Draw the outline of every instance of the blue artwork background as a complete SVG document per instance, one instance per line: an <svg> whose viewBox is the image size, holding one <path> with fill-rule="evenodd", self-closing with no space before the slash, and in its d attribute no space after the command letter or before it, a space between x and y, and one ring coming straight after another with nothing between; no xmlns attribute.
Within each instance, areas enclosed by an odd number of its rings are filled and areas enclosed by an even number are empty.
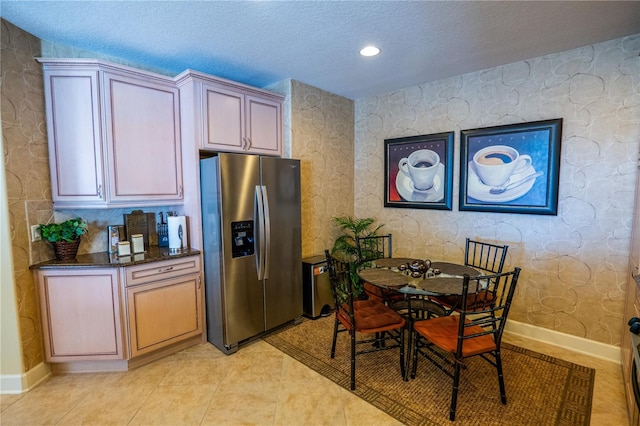
<svg viewBox="0 0 640 426"><path fill-rule="evenodd" d="M470 167L469 163L477 151L490 145L505 145L513 147L522 155L526 154L532 157L532 165L536 172L541 170L544 174L536 179L532 189L520 198L507 202L500 202L501 205L526 206L546 206L548 196L547 192L548 186L551 147L550 146L550 129L542 129L517 132L468 137L467 158L466 164ZM468 202L472 204L497 204L494 202L477 200L467 195Z"/></svg>

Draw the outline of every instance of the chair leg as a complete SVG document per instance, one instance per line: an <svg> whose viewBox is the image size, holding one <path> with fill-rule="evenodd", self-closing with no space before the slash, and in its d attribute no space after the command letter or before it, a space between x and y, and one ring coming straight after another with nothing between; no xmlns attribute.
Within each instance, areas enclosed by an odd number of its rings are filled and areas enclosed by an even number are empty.
<svg viewBox="0 0 640 426"><path fill-rule="evenodd" d="M404 334L405 336L405 332L404 328L400 328L398 331L400 334L400 362L401 374L404 381L407 381L407 376L405 368L405 339Z"/></svg>
<svg viewBox="0 0 640 426"><path fill-rule="evenodd" d="M453 421L455 420L455 417L457 401L460 377L461 365L457 359L454 363L454 373L452 395L451 399L450 412L450 420Z"/></svg>
<svg viewBox="0 0 640 426"><path fill-rule="evenodd" d="M339 321L336 316L335 320L334 325L333 339L331 353L331 357L332 359L335 358L336 342L337 342L338 326Z"/></svg>
<svg viewBox="0 0 640 426"><path fill-rule="evenodd" d="M352 328L349 332L351 339L351 391L355 390L355 377L356 361L355 356L356 358L356 334L355 329Z"/></svg>
<svg viewBox="0 0 640 426"><path fill-rule="evenodd" d="M503 405L507 405L506 391L504 382L503 371L502 367L500 351L498 350L495 355L496 359L496 364L500 389L501 397L501 401Z"/></svg>
<svg viewBox="0 0 640 426"><path fill-rule="evenodd" d="M415 379L417 370L419 340L420 338L417 332L413 331L413 354L409 354L409 356L412 356L413 360L412 366L411 377L413 379Z"/></svg>
<svg viewBox="0 0 640 426"><path fill-rule="evenodd" d="M380 332L376 332L375 335L375 340L373 344L373 347L377 347L376 348L380 347L381 343L380 338L381 340L381 336Z"/></svg>

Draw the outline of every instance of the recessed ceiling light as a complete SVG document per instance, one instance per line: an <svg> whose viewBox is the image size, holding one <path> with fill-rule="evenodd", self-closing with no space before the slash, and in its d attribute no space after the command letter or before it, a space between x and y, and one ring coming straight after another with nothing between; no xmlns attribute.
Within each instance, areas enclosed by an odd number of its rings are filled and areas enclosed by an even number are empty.
<svg viewBox="0 0 640 426"><path fill-rule="evenodd" d="M374 46L367 46L360 50L360 54L363 56L367 56L367 57L371 56L375 56L379 54L380 53L380 49Z"/></svg>

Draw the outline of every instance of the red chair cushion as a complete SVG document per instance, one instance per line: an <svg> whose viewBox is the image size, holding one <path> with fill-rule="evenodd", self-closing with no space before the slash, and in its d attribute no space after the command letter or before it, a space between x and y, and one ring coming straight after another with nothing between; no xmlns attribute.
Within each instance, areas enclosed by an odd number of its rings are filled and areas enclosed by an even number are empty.
<svg viewBox="0 0 640 426"><path fill-rule="evenodd" d="M456 353L457 349L459 315L450 315L452 316L437 317L432 319L416 322L414 326L415 331L422 335L435 345L451 353ZM463 342L462 357L468 357L489 352L496 349L495 342L492 335L483 335L477 337L468 339ZM465 336L483 332L484 329L478 326L465 327Z"/></svg>
<svg viewBox="0 0 640 426"><path fill-rule="evenodd" d="M354 301L354 319L357 332L366 333L373 333L395 329L405 326L405 321L400 315L378 300L362 300ZM338 318L347 329L351 329L348 313L348 305L344 304L338 312Z"/></svg>

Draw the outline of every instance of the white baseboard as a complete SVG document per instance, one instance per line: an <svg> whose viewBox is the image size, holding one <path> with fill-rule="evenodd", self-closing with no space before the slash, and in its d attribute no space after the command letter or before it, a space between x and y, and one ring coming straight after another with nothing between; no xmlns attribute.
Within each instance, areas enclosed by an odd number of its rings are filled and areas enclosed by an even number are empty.
<svg viewBox="0 0 640 426"><path fill-rule="evenodd" d="M20 394L28 391L47 378L51 373L49 365L45 363L40 363L26 373L22 374L0 375L0 394Z"/></svg>
<svg viewBox="0 0 640 426"><path fill-rule="evenodd" d="M590 356L621 364L621 351L620 347L606 344L583 338L520 322L509 320L506 325L505 332L523 336L538 341Z"/></svg>

